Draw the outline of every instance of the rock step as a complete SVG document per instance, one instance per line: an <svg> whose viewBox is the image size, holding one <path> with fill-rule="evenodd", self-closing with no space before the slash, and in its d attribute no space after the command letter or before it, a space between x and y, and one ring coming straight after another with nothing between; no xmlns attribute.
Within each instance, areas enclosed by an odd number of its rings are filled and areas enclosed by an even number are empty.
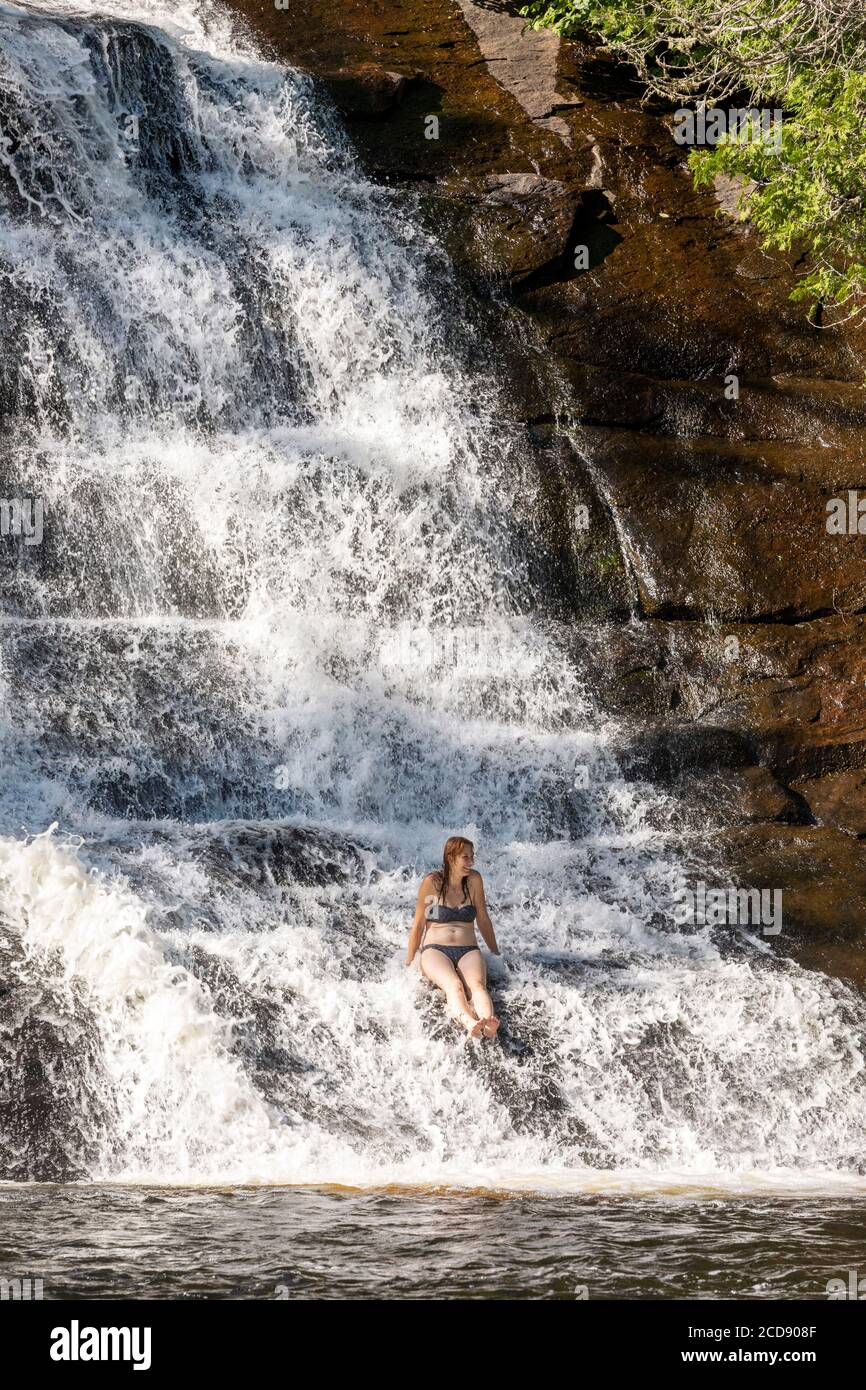
<svg viewBox="0 0 866 1390"><path fill-rule="evenodd" d="M595 484L616 519L624 556L634 575L643 616L744 622L773 620L798 621L837 612L856 613L866 610L866 536L848 531L859 524L857 487L866 484L866 462L859 447L815 449L703 439L684 440L632 431L594 428L579 431L574 442L591 464ZM844 533L829 530L831 501L843 519ZM849 489L856 495L849 507Z"/></svg>
<svg viewBox="0 0 866 1390"><path fill-rule="evenodd" d="M733 780L725 795L745 809L738 819L809 820L859 836L866 831L866 616L835 615L806 624L748 624L652 621L585 626L560 636L570 660L593 688L622 732L614 740L627 776L660 780L702 806L708 799L691 780L723 775ZM772 809L777 790L770 784L744 786L757 767L765 769L796 806L784 801ZM720 822L739 823L728 807Z"/></svg>
<svg viewBox="0 0 866 1390"><path fill-rule="evenodd" d="M738 376L734 386L733 372L715 381L655 378L641 373L619 372L556 356L553 360L568 388L562 406L577 423L635 427L684 438L690 443L704 436L739 441L778 441L800 446L811 443L819 449L841 444L866 450L866 387L859 381L779 376L769 379ZM738 397L729 398L734 388Z"/></svg>

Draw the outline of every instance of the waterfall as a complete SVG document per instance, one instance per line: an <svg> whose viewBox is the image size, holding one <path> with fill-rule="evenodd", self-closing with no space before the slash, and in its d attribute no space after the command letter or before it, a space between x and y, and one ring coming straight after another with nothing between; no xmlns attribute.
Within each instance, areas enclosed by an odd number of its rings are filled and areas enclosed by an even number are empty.
<svg viewBox="0 0 866 1390"><path fill-rule="evenodd" d="M657 828L658 794L622 779L611 751L612 731L575 672L568 621L549 593L545 505L531 447L504 407L493 345L484 350L447 259L406 199L366 180L325 97L307 77L262 60L215 3L0 4L0 307L6 342L0 374L0 496L40 506L44 536L0 540L0 1177L10 1180L464 1184L544 1188L661 1180L768 1185L863 1182L865 1007L848 987L771 958L759 938L673 924L670 911L684 865ZM503 955L490 963L502 1041L469 1045L444 1019L440 1001L403 961L417 886L452 832L473 838Z"/></svg>

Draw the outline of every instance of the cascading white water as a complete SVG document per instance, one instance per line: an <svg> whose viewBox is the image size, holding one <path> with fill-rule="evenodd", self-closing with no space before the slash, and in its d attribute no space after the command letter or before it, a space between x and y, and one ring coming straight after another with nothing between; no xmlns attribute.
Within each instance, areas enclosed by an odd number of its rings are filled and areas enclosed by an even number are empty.
<svg viewBox="0 0 866 1390"><path fill-rule="evenodd" d="M864 1170L864 1009L844 986L764 959L759 947L672 929L669 911L682 870L652 829L641 793L618 778L600 716L582 692L532 566L545 537L531 451L499 412L495 388L452 324L449 266L402 202L365 183L316 88L247 50L215 4L0 5L0 308L11 344L0 381L7 444L2 494L44 500L45 541L3 554L0 899L0 1045L8 1094L0 1108L0 1176L193 1181L573 1183L652 1182L674 1169L699 1182L854 1181ZM456 830L474 837L505 958L492 966L504 1025L502 1045L468 1050L442 1023L439 1005L401 963L418 880Z"/></svg>

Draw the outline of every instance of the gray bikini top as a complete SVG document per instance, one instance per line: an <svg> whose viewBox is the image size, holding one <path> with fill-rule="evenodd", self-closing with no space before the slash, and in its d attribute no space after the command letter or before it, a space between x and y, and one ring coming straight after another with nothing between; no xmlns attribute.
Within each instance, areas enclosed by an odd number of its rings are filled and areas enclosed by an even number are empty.
<svg viewBox="0 0 866 1390"><path fill-rule="evenodd" d="M425 916L427 922L442 923L458 923L473 924L477 915L476 908L471 902L455 908L440 902L428 906ZM467 892L465 880L464 881L464 892Z"/></svg>

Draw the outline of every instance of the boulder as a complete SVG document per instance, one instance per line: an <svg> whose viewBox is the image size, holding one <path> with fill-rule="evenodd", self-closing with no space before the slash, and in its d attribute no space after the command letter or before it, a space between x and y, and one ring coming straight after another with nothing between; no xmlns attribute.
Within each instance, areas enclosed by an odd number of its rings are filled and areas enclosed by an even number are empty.
<svg viewBox="0 0 866 1390"><path fill-rule="evenodd" d="M412 79L410 75L393 72L369 63L338 72L322 74L322 78L341 112L354 117L369 117L382 116L394 110L404 96L407 87Z"/></svg>

